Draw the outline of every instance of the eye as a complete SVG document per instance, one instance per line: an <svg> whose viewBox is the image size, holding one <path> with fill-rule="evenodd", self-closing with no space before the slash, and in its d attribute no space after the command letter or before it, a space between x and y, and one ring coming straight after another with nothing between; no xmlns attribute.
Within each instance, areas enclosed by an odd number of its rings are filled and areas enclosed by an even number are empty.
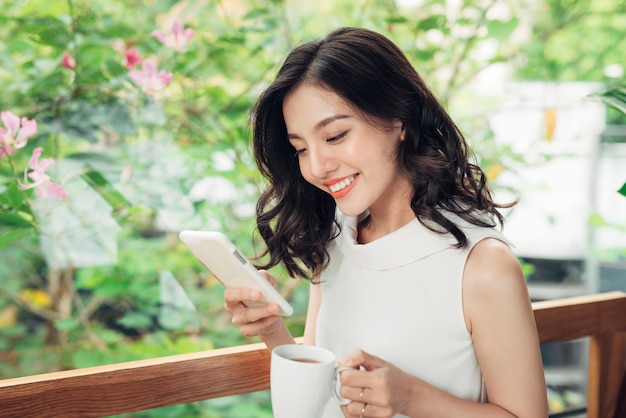
<svg viewBox="0 0 626 418"><path fill-rule="evenodd" d="M302 148L304 149L296 149L293 155L294 158L296 158L303 154L306 150L306 148Z"/></svg>
<svg viewBox="0 0 626 418"><path fill-rule="evenodd" d="M331 137L326 140L326 142L336 142L344 138L349 132L349 130L346 130L338 135Z"/></svg>

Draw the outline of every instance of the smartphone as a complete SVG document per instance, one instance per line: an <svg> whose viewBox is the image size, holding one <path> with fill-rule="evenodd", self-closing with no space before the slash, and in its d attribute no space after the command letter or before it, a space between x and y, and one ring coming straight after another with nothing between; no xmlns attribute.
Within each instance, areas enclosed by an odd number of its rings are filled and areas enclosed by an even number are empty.
<svg viewBox="0 0 626 418"><path fill-rule="evenodd" d="M246 306L251 307L261 306L270 303L276 303L279 307L278 315L289 316L293 314L293 308L287 301L250 262L223 233L215 231L194 231L186 230L179 233L179 238L191 251L200 262L226 287L243 287L257 289L262 293L259 301L251 302L246 302Z"/></svg>

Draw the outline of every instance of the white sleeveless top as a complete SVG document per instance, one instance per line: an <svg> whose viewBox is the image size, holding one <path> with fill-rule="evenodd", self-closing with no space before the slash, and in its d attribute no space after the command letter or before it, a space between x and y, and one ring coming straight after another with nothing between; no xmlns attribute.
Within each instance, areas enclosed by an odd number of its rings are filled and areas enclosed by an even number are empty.
<svg viewBox="0 0 626 418"><path fill-rule="evenodd" d="M340 360L359 348L395 365L401 369L459 398L476 401L485 400L481 374L471 337L464 321L462 294L462 277L466 260L471 248L483 238L492 237L508 242L496 229L473 226L453 215L447 216L464 231L468 238L468 247L461 249L453 248L457 240L450 234L439 234L429 230L416 219L399 229L368 244L356 244L357 218L338 214L337 218L342 229L341 234L329 245L330 263L321 276L321 303L316 326L316 345L330 349ZM344 418L337 402L332 396L322 418Z"/></svg>

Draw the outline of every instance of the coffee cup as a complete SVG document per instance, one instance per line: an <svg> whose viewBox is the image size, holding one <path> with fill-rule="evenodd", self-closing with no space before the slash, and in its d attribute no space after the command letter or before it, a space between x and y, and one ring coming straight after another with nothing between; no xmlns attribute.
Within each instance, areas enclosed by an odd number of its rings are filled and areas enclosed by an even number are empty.
<svg viewBox="0 0 626 418"><path fill-rule="evenodd" d="M271 355L270 387L272 407L275 418L320 418L331 395L343 406L351 401L339 396L340 383L339 374L343 371L351 368L338 366L335 355L330 351L320 347L295 344L288 344L274 348Z"/></svg>

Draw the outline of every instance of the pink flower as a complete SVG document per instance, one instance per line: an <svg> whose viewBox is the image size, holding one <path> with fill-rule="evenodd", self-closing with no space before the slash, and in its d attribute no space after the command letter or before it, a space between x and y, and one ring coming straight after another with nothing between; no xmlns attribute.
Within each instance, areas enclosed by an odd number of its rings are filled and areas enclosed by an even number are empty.
<svg viewBox="0 0 626 418"><path fill-rule="evenodd" d="M51 158L46 158L39 161L43 149L42 147L38 147L33 150L32 156L29 161L29 166L33 171L27 174L27 177L31 179L33 183L23 183L19 182L19 187L23 190L34 188L36 188L36 195L41 198L50 198L62 200L67 198L68 194L67 190L62 185L54 183L46 173L49 166L55 163L55 160Z"/></svg>
<svg viewBox="0 0 626 418"><path fill-rule="evenodd" d="M170 83L172 76L172 74L165 71L158 71L156 63L151 60L147 59L142 62L142 70L133 70L129 71L128 75L142 90L146 94L151 97L156 101L158 99L165 88Z"/></svg>
<svg viewBox="0 0 626 418"><path fill-rule="evenodd" d="M37 131L37 124L36 120L29 120L25 117L21 118L9 111L0 112L0 117L6 129L0 128L0 157L7 155L11 155L15 153L17 149L23 148L26 144L28 139L35 135Z"/></svg>
<svg viewBox="0 0 626 418"><path fill-rule="evenodd" d="M130 49L124 50L123 53L125 57L124 64L125 67L130 69L132 68L137 64L142 61L142 59L139 55L136 48L132 48Z"/></svg>
<svg viewBox="0 0 626 418"><path fill-rule="evenodd" d="M175 20L172 26L170 33L165 33L159 30L152 31L152 35L154 36L164 45L177 51L183 50L195 33L192 28L183 29L183 24L179 20Z"/></svg>
<svg viewBox="0 0 626 418"><path fill-rule="evenodd" d="M68 69L73 70L76 68L76 62L73 57L70 56L67 50L63 52L62 59L62 65L63 67Z"/></svg>

